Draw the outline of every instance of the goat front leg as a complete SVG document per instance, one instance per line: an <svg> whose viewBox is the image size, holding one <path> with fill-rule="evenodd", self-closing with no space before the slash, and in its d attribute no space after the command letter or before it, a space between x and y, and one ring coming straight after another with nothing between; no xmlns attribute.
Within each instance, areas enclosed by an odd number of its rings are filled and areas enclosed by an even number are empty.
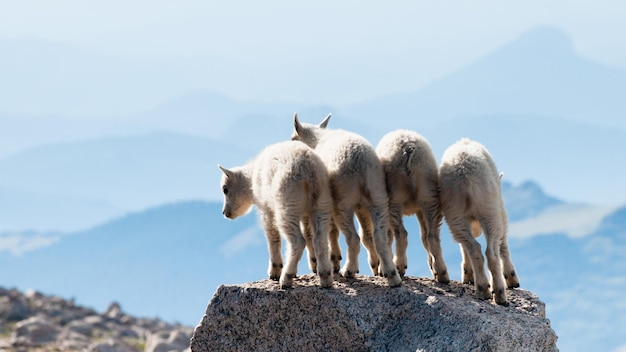
<svg viewBox="0 0 626 352"><path fill-rule="evenodd" d="M261 215L261 219L262 223L268 243L269 261L268 274L270 279L277 281L280 278L283 267L283 261L281 251L281 239L279 231L274 222L273 213L267 212L263 212Z"/></svg>

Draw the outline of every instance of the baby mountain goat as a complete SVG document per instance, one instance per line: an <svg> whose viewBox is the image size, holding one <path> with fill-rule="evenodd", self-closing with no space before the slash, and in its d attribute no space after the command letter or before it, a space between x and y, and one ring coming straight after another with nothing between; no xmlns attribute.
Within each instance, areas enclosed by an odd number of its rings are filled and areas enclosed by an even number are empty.
<svg viewBox="0 0 626 352"><path fill-rule="evenodd" d="M319 274L321 287L330 287L333 281L332 270L328 246L328 236L332 219L332 203L327 172L324 164L311 148L300 142L290 141L268 146L248 165L227 169L218 165L223 172L221 183L224 199L223 215L231 220L247 213L252 205L256 205L267 237L270 258L268 274L273 279L280 279L281 288L291 287L306 243L313 243L309 251L316 255L310 258L310 268ZM284 269L281 253L281 234L287 241L286 262ZM306 223L312 238L305 239L300 226L301 222Z"/></svg>
<svg viewBox="0 0 626 352"><path fill-rule="evenodd" d="M513 264L511 260L507 240L507 216L501 195L500 176L488 151L479 143L464 138L451 146L444 152L440 169L441 197L442 209L449 228L456 242L460 243L463 260L462 265L464 283L475 283L476 296L481 299L491 299L493 293L496 304L508 305L504 279L509 288L519 287L519 281ZM487 265L491 273L493 292L489 292L489 284L484 268L484 260L480 245L475 238L480 236L481 230L485 232Z"/></svg>
<svg viewBox="0 0 626 352"><path fill-rule="evenodd" d="M405 130L396 130L385 135L378 144L376 150L385 172L387 189L389 196L389 209L390 217L389 242L396 238L396 254L394 259L400 275L404 275L407 267L407 258L406 253L408 242L408 235L403 223L403 215L417 215L420 226L422 243L427 252L429 268L437 280L444 283L450 282L440 243L440 230L442 219L442 215L439 197L439 185L438 166L428 141L416 132Z"/></svg>
<svg viewBox="0 0 626 352"><path fill-rule="evenodd" d="M298 122L297 113L294 117L295 130L292 139L302 141L316 151L327 166L334 207L334 223L330 234L331 250L331 258L335 267L338 268L341 252L339 247L337 226L344 233L348 247L348 257L344 266L340 272L344 277L352 277L359 271L358 254L360 250L360 241L353 220L356 213L362 231L361 238L368 251L368 260L374 274L386 277L391 288L400 285L401 279L395 267L391 251L387 241L387 234L389 221L388 198L385 186L385 177L383 169L373 147L362 137L356 134L341 130L326 129L330 114L317 126Z"/></svg>

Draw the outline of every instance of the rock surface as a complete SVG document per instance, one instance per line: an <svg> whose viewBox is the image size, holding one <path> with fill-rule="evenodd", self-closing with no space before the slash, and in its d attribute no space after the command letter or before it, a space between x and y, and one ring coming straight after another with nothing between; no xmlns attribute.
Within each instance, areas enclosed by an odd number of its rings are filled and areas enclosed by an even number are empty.
<svg viewBox="0 0 626 352"><path fill-rule="evenodd" d="M360 276L355 279L336 278L332 289L320 289L318 280L312 275L302 275L295 280L293 289L282 290L275 281L266 280L239 285L220 286L209 303L205 315L193 333L191 348L193 352L216 351L469 351L557 351L556 343L557 337L545 315L545 305L531 292L519 289L507 291L510 305L506 307L473 298L473 287L456 282L441 284L429 279L405 277L401 287L389 288L384 278Z"/></svg>
<svg viewBox="0 0 626 352"><path fill-rule="evenodd" d="M112 303L102 315L91 309L75 305L73 301L54 296L47 296L35 291L29 291L23 294L17 290L0 288L0 351L60 351L137 352L142 351L153 352L188 351L192 328L174 324L169 324L157 319L136 318L124 313L118 303Z"/></svg>

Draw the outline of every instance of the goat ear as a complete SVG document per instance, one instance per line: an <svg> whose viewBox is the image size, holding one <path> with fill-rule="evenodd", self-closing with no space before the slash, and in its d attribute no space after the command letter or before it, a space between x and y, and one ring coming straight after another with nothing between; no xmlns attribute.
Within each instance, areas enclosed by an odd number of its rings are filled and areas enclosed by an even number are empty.
<svg viewBox="0 0 626 352"><path fill-rule="evenodd" d="M230 170L229 170L218 164L219 165L217 165L220 170L228 177L230 178L233 174L234 173Z"/></svg>
<svg viewBox="0 0 626 352"><path fill-rule="evenodd" d="M320 123L319 127L324 129L326 128L328 123L331 116L331 114L329 113L324 120Z"/></svg>
<svg viewBox="0 0 626 352"><path fill-rule="evenodd" d="M299 121L298 118L297 113L298 112L294 113L294 124L295 132L299 135L300 135L302 130L302 126Z"/></svg>

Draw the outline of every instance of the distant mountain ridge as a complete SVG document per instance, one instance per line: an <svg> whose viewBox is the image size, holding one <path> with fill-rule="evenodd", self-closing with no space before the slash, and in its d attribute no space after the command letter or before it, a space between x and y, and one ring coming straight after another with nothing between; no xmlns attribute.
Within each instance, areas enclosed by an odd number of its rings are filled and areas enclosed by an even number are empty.
<svg viewBox="0 0 626 352"><path fill-rule="evenodd" d="M71 232L83 229L124 214L128 211L123 208L114 206L105 202L84 197L61 195L54 195L0 187L0 231L15 231L20 232L26 230Z"/></svg>
<svg viewBox="0 0 626 352"><path fill-rule="evenodd" d="M0 160L0 187L50 195L92 199L124 209L136 210L172 201L219 195L218 183L220 174L216 167L219 160L235 160L242 163L249 156L234 146L224 149L222 144L206 138L163 132L135 136L114 137L81 142L63 143L37 148Z"/></svg>
<svg viewBox="0 0 626 352"><path fill-rule="evenodd" d="M372 118L376 116L386 116L385 122L396 121L407 114L423 117L425 123L446 121L463 116L512 115L548 116L568 119L579 122L599 124L606 126L618 126L625 130L626 102L620 93L626 90L626 72L589 61L578 56L573 49L571 41L561 30L550 27L540 27L524 34L519 38L462 69L430 84L424 89L379 99L349 109L344 112L354 118Z"/></svg>
<svg viewBox="0 0 626 352"><path fill-rule="evenodd" d="M624 244L626 244L626 206L622 207L609 216L604 219L598 228L597 232L606 234L620 238L624 241Z"/></svg>
<svg viewBox="0 0 626 352"><path fill-rule="evenodd" d="M563 204L562 200L556 198L546 194L540 186L534 182L530 181L526 181L516 186L506 181L502 183L502 194L506 204L509 221L515 221L538 215L543 211L548 208L555 205Z"/></svg>

